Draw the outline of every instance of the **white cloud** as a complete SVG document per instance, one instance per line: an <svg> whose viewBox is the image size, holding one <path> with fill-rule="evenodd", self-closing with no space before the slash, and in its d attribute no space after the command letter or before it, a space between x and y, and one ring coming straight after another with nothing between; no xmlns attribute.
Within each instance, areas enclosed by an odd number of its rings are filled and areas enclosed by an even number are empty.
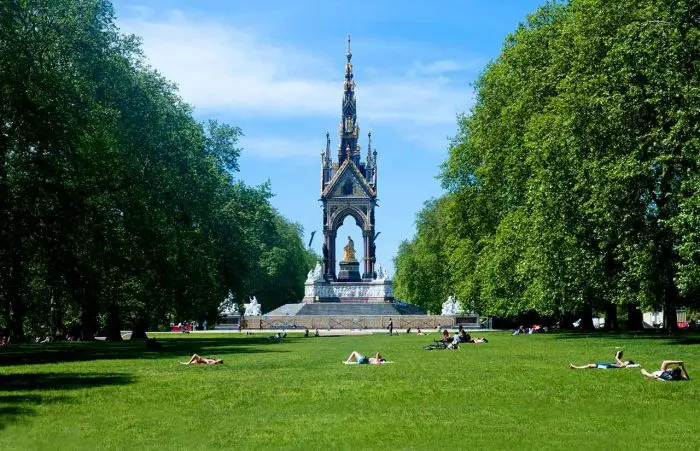
<svg viewBox="0 0 700 451"><path fill-rule="evenodd" d="M213 19L187 17L179 11L172 11L164 18L159 18L146 9L131 9L131 17L118 21L122 31L139 35L143 40L143 50L151 65L178 85L181 96L200 111L224 112L264 118L319 117L321 129L336 125L340 110L342 82L342 60L311 53L288 44L266 42L255 32L225 24ZM368 125L394 128L405 136L419 136L424 143L428 134L442 138L454 130L456 114L469 108L472 102L471 88L464 82L457 86L447 75L470 69L473 63L442 59L432 62L408 64L402 72L389 75L373 69L363 73L363 78L356 78L359 116L363 134L367 131ZM308 139L299 141L270 136L241 140L247 150L261 156L274 157L304 155L320 150L316 142Z"/></svg>
<svg viewBox="0 0 700 451"><path fill-rule="evenodd" d="M143 50L151 65L177 84L183 99L203 110L234 110L270 115L309 114L328 114L337 106L338 83L299 76L309 67L317 67L319 63L315 58L298 50L266 44L250 33L210 21L193 22L175 10L166 20L156 20L149 17L120 21L121 30L139 35L143 40Z"/></svg>

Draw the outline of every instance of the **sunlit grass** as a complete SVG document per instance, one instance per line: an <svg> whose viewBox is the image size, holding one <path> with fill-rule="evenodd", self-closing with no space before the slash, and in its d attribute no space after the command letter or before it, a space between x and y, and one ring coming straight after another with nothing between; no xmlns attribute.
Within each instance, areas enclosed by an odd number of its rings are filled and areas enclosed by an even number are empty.
<svg viewBox="0 0 700 451"><path fill-rule="evenodd" d="M700 377L700 339L632 337L625 335L548 335L512 337L504 333L491 333L488 344L463 346L459 351L425 351L421 348L437 336L363 336L304 338L292 335L280 344L256 336L218 335L159 337L164 346L160 352L147 352L143 343L65 343L51 346L35 345L0 349L0 449L341 449L438 449L455 446L478 449L557 448L652 449L673 438L673 448L697 449L699 382L665 383L643 380L638 369L569 371L568 364L610 360L617 347L625 348L625 357L639 361L647 368L655 370L664 358L684 359L691 375ZM340 363L353 349L364 353L383 352L394 364L382 366L348 366ZM201 367L178 365L194 352L224 358L223 366Z"/></svg>

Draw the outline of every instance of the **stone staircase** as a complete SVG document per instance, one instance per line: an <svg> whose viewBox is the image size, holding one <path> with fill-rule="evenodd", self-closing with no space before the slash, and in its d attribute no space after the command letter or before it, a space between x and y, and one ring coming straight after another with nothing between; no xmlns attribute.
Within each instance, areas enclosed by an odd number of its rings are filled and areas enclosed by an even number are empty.
<svg viewBox="0 0 700 451"><path fill-rule="evenodd" d="M297 313L298 316L384 316L401 315L401 312L391 304L387 303L312 303L310 304L305 304Z"/></svg>

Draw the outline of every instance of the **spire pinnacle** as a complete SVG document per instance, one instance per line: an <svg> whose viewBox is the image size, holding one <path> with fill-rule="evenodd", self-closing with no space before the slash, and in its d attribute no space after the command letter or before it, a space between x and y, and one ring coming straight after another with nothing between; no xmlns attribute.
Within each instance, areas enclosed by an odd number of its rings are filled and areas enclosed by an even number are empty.
<svg viewBox="0 0 700 451"><path fill-rule="evenodd" d="M345 70L343 86L342 114L340 124L340 135L341 141L338 151L338 163L341 164L345 158L354 158L359 165L359 149L357 145L359 130L357 122L355 88L355 83L353 79L353 65L351 61L352 55L350 45L350 36L348 33L347 38L347 44ZM346 153L349 147L351 153Z"/></svg>

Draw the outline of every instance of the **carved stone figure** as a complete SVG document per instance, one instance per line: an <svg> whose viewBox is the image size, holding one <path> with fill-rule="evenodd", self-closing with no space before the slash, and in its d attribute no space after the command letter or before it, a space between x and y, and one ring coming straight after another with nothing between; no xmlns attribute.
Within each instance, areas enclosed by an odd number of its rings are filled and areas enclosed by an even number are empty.
<svg viewBox="0 0 700 451"><path fill-rule="evenodd" d="M240 314L239 310L238 305L235 301L234 295L230 291L229 294L224 300L219 308L221 315L228 316L239 316Z"/></svg>
<svg viewBox="0 0 700 451"><path fill-rule="evenodd" d="M354 242L350 236L348 236L348 243L344 248L344 255L343 260L346 261L356 261L354 246Z"/></svg>
<svg viewBox="0 0 700 451"><path fill-rule="evenodd" d="M345 284L341 285L337 284L319 283L320 284L307 283L305 286L305 298L310 300L317 298L355 298L359 297L370 298L374 298L380 300L393 296L392 284L388 281L373 280L372 282L359 284Z"/></svg>
<svg viewBox="0 0 700 451"><path fill-rule="evenodd" d="M376 280L378 281L382 281L386 280L387 277L385 272L381 264L377 263L376 268Z"/></svg>
<svg viewBox="0 0 700 451"><path fill-rule="evenodd" d="M244 316L261 316L261 306L258 302L256 297L254 296L251 298L249 298L250 302L245 304L244 305L245 311Z"/></svg>
<svg viewBox="0 0 700 451"><path fill-rule="evenodd" d="M449 296L447 300L443 303L442 307L442 311L441 315L450 316L455 316L460 314L460 310L459 305L454 296Z"/></svg>
<svg viewBox="0 0 700 451"><path fill-rule="evenodd" d="M306 283L309 283L320 282L324 280L323 275L323 271L322 267L320 263L316 263L315 267L310 270L307 275Z"/></svg>

